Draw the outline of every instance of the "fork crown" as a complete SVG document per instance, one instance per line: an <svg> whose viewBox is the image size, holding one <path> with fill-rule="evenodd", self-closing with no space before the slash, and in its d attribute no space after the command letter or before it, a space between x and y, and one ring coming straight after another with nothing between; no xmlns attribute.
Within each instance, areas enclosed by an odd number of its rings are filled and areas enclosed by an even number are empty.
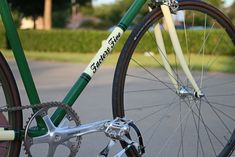
<svg viewBox="0 0 235 157"><path fill-rule="evenodd" d="M172 13L176 13L176 11L177 11L179 7L178 2L178 0L151 0L150 4L149 5L151 8L160 7L160 5L165 5L169 6L172 12Z"/></svg>

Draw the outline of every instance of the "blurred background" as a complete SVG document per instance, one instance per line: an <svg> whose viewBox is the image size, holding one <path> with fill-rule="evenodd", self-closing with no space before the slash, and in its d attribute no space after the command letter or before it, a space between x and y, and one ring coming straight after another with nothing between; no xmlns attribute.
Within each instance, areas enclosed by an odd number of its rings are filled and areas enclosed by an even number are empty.
<svg viewBox="0 0 235 157"><path fill-rule="evenodd" d="M86 63L91 59L93 55L100 47L101 43L109 34L117 24L127 9L134 0L33 0L8 0L13 16L16 25L19 30L20 39L28 58L40 60L53 60ZM235 24L235 0L207 0L205 1L212 4L224 12ZM0 48L7 52L10 50L10 45L5 35L5 31L1 22L0 24ZM128 29L132 30L137 23L145 16L148 11L147 5L145 5ZM120 52L131 31L127 31L115 48L113 52ZM182 21L186 15L183 12L175 16L175 21L177 28L182 29ZM204 29L200 26L194 26L194 28L188 28L199 30ZM197 21L199 22L204 20L203 17L198 16ZM11 53L6 53L7 57L11 57ZM234 50L227 49L231 52ZM112 64L116 64L115 60ZM84 56L80 57L82 53ZM195 38L194 40L199 40Z"/></svg>
<svg viewBox="0 0 235 157"><path fill-rule="evenodd" d="M123 13L134 0L71 0L67 1L63 0L33 0L35 1L27 0L9 0L9 3L13 11L16 23L19 28L26 29L41 29L62 28L77 29L81 28L92 29L99 29L106 30L117 24L120 19L123 15ZM218 8L222 10L235 22L235 0L205 0ZM139 15L133 23L134 24L138 22L146 13L148 11L147 7L144 7Z"/></svg>

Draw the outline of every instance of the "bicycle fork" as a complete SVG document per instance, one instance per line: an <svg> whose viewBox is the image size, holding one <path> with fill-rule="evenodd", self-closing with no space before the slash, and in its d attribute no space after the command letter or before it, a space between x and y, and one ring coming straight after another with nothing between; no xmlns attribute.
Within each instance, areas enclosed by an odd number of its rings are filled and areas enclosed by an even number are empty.
<svg viewBox="0 0 235 157"><path fill-rule="evenodd" d="M160 7L163 13L163 14L166 24L167 29L168 29L172 44L177 58L187 78L193 87L195 91L192 91L186 87L180 86L179 87L179 82L177 82L175 74L174 74L169 62L164 43L163 38L161 31L160 24L157 24L154 28L154 32L160 55L163 62L163 65L165 68L172 83L176 89L177 93L178 94L183 96L188 95L192 95L198 98L200 98L204 96L204 95L201 91L192 75L186 62L183 53L179 40L177 35L176 30L171 13L169 4L161 4Z"/></svg>

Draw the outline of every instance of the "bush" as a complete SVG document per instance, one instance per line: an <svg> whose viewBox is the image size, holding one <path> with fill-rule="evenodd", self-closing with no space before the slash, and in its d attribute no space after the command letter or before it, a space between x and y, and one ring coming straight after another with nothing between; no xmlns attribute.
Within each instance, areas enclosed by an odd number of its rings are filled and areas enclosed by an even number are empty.
<svg viewBox="0 0 235 157"><path fill-rule="evenodd" d="M102 40L106 39L110 32L105 31L89 30L61 30L54 30L49 31L39 30L20 30L19 33L23 46L25 50L37 51L50 52L78 52L85 53L96 52L100 48ZM189 41L188 41L191 46L189 50L194 53L198 53L202 44L203 40L204 39L200 39L202 35L203 31L197 30L198 31L188 30ZM137 51L142 53L148 50L156 51L156 46L154 42L148 43L150 37L151 41L153 37L147 34L140 42L145 46L138 46ZM219 51L220 51L224 54L234 54L235 48L232 44L228 46L228 39L224 37L221 39L224 40L219 46L220 47ZM219 39L220 35L211 36L215 33L210 33L209 41L214 40L215 42L206 43L205 53L211 53L216 45L214 45ZM127 32L117 45L114 50L116 52L120 52L128 36L129 36L130 32ZM172 52L172 48L170 39L168 34L165 32L163 33L167 50L167 52ZM5 33L0 28L0 47L6 48L6 44ZM179 39L185 39L184 31L178 31ZM224 34L219 30L211 30L218 34ZM187 51L184 44L186 44L184 41L182 46L185 53Z"/></svg>

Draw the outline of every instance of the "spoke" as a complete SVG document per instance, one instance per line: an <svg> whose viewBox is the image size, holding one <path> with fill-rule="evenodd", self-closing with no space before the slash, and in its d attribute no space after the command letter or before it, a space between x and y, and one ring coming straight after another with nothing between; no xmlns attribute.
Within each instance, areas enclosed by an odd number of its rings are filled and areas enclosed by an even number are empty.
<svg viewBox="0 0 235 157"><path fill-rule="evenodd" d="M217 53L215 57L217 57L215 59L209 62L208 60L208 62L206 70L208 71L212 65L216 62L217 59L218 61L219 55L223 52L221 51L218 53ZM220 42L224 36L224 31L223 34L222 33L218 41L217 42L217 43L214 48L212 52L212 54L214 54L216 50L221 42Z"/></svg>
<svg viewBox="0 0 235 157"><path fill-rule="evenodd" d="M182 124L180 126L180 130L181 142L179 148L178 155L177 155L178 157L180 153L180 149L182 152L182 156L184 157L184 139L183 138L184 136ZM179 106L180 110L180 121L182 121L182 107L181 100L179 100L180 104L180 108Z"/></svg>
<svg viewBox="0 0 235 157"><path fill-rule="evenodd" d="M198 55L199 55L203 52L204 46L208 39L214 27L215 23L214 22L212 26L211 26L210 30L207 34L204 41L202 46L200 48L197 54ZM193 66L191 66L191 71L193 68Z"/></svg>
<svg viewBox="0 0 235 157"><path fill-rule="evenodd" d="M205 86L205 87L203 87L202 89L207 89L207 88L210 88L211 89L212 88L218 87L223 85L227 85L227 84L231 85L232 83L235 83L235 81L233 80L232 81L224 82L218 84L213 84L209 86ZM210 77L206 78L209 79ZM212 76L211 76L212 77ZM213 77L214 77L214 76ZM205 80L205 79L204 79Z"/></svg>
<svg viewBox="0 0 235 157"><path fill-rule="evenodd" d="M207 95L207 97L228 97L235 96L235 92L234 94L232 93L233 94L228 94L224 95L226 94L221 94L211 95Z"/></svg>
<svg viewBox="0 0 235 157"><path fill-rule="evenodd" d="M220 144L224 147L223 143L219 140L216 136L207 125L206 125L202 116L198 116L193 109L191 109L193 117L194 123L197 130L197 128L195 116L201 121L204 127L209 140L212 148L215 155L216 156L217 156L215 150L214 145L212 143L211 137L209 133L209 132L211 133ZM187 103L186 103L189 108L190 108L189 104ZM209 131L208 133L208 129Z"/></svg>
<svg viewBox="0 0 235 157"><path fill-rule="evenodd" d="M189 114L186 120L183 132L183 136L184 135L186 130L189 118L190 115ZM181 146L183 150L183 142L182 144L181 142L180 148L179 148L177 157L179 157ZM183 151L183 152L184 152L185 151Z"/></svg>
<svg viewBox="0 0 235 157"><path fill-rule="evenodd" d="M147 147L150 143L153 138L152 138L154 134L161 124L161 122L165 119L170 117L168 116L170 112L170 108L174 105L174 102L177 97L175 97L171 103L170 103L168 108L167 109L166 113L159 118L160 119L156 121L153 125L146 129L149 131L146 131L146 133L150 131L148 130L151 130L154 126L154 129L151 134L151 135L147 141L146 146Z"/></svg>
<svg viewBox="0 0 235 157"><path fill-rule="evenodd" d="M158 153L157 155L158 157L170 141L170 139L174 137L176 133L176 132L180 127L180 126L183 122L184 121L185 121L190 114L191 109L195 107L195 105L192 105L188 110L185 115L182 119L182 121L178 123L181 123L179 124L178 124L176 128L174 129L172 134L170 136L166 141Z"/></svg>
<svg viewBox="0 0 235 157"><path fill-rule="evenodd" d="M156 89L149 89L143 90L145 89L141 90L131 90L124 92L127 93L131 93L144 92L148 92L159 91L168 90L168 88L160 88Z"/></svg>
<svg viewBox="0 0 235 157"><path fill-rule="evenodd" d="M221 118L217 112L216 111L212 104L208 101L207 97L203 97L205 98L205 103L207 103L215 114L218 118L225 128L226 130L227 128L227 130L231 135L232 133L228 127L225 123Z"/></svg>
<svg viewBox="0 0 235 157"><path fill-rule="evenodd" d="M132 58L133 61L139 66L152 76L160 82L164 84L162 85L164 85L174 93L176 93L174 92L176 91L171 88L165 83L156 76L150 71L144 67L135 60Z"/></svg>
<svg viewBox="0 0 235 157"><path fill-rule="evenodd" d="M210 107L212 107L221 113L228 118L235 122L235 119L229 115L227 114L223 111L216 107L212 105L212 102L211 104L212 106ZM208 102L206 101L205 101L206 103Z"/></svg>
<svg viewBox="0 0 235 157"><path fill-rule="evenodd" d="M201 149L203 156L204 157L205 157L205 155L201 140L200 133L201 129L200 131L200 123L201 125L200 121L201 122L199 118L198 121L198 128L197 132L198 136L198 141L197 139L198 143L199 144L200 144ZM199 117L202 117L201 112L201 102L200 100L199 106L199 108L196 102L196 108L198 109Z"/></svg>
<svg viewBox="0 0 235 157"><path fill-rule="evenodd" d="M210 30L207 34L203 42L203 44L197 54L199 55L199 53L200 55L203 50L205 46L205 44L207 41L214 27L215 23L216 22L214 22L210 29Z"/></svg>
<svg viewBox="0 0 235 157"><path fill-rule="evenodd" d="M170 106L174 103L170 104L169 105L155 111L150 113L150 114L147 115L137 120L136 123L140 122L146 119L151 116L156 114L163 110L168 109L166 108L172 107Z"/></svg>
<svg viewBox="0 0 235 157"><path fill-rule="evenodd" d="M144 77L134 75L128 74L126 76L140 79L152 81L157 82L162 82L160 83L164 82L165 84L174 85L173 83L167 82L161 80L161 81L154 79L152 79Z"/></svg>
<svg viewBox="0 0 235 157"><path fill-rule="evenodd" d="M178 84L182 84L182 82L178 77L178 70L175 71L170 64L170 63L167 57L163 54L162 54L167 61L170 66L172 70L175 74L177 77L176 79L175 76L174 76L168 71L167 70L165 67L165 66L162 65L153 55L148 52L151 57L152 55L152 58L166 70L167 74L169 74Z"/></svg>
<svg viewBox="0 0 235 157"><path fill-rule="evenodd" d="M158 80L154 79L152 79L145 77L138 76L130 74L126 74L126 76L140 79L152 81L156 82L160 82Z"/></svg>
<svg viewBox="0 0 235 157"><path fill-rule="evenodd" d="M201 122L200 118L198 118L198 122L196 122L195 113L195 112L191 106L193 105L190 106L190 103L186 102L188 101L183 100L190 110L191 110L194 124L195 128L197 132L197 143L196 141L197 145L197 150L196 154L197 154L196 156L198 157L199 153L198 154L199 150L199 144L202 151L203 156L205 156L204 151L202 145L200 134L200 128L199 130L200 126L200 122ZM198 110L199 113L200 111L199 115L201 115L201 110L197 105L197 103L195 103L195 105Z"/></svg>
<svg viewBox="0 0 235 157"><path fill-rule="evenodd" d="M152 39L152 40L156 42L157 49L161 51L158 53L162 53L161 54L168 63L170 67L177 77L177 73L178 74L172 67L172 66L169 61L167 56L165 56L163 52L159 47L155 39L152 34L148 31L150 35L150 36ZM165 66L160 63L157 59L158 58L155 58L152 54L148 52L151 57L163 68L166 70L167 74L171 76L178 84L182 84L182 83L178 78L174 78L176 77L172 75L165 67Z"/></svg>
<svg viewBox="0 0 235 157"><path fill-rule="evenodd" d="M203 125L205 129L207 135L210 142L210 144L212 148L215 155L216 156L217 156L216 153L214 146L212 143L212 142L209 132L208 134L208 129L204 126L206 125ZM199 121L203 120L204 122L203 117L201 113L201 109L198 108L198 105L197 107L198 111L200 111L199 117L201 118L198 118ZM203 148L202 145L201 143L201 148ZM201 101L200 103L200 108L201 106ZM203 153L204 157L205 155L204 154L204 150ZM200 119L201 119L202 120L200 120Z"/></svg>
<svg viewBox="0 0 235 157"><path fill-rule="evenodd" d="M125 111L129 111L138 110L148 109L158 107L165 106L169 106L169 103L165 103L167 104L163 104L151 105L147 105L138 107L130 108L125 109Z"/></svg>
<svg viewBox="0 0 235 157"><path fill-rule="evenodd" d="M200 84L200 88L202 88L203 79L204 75L204 64L205 54L206 40L206 34L207 20L207 16L205 13L205 19L204 30L204 34L203 47L202 52L203 50L202 55L203 55L202 58L202 65L201 78L200 81L201 79Z"/></svg>
<svg viewBox="0 0 235 157"><path fill-rule="evenodd" d="M222 106L230 108L235 108L235 106L233 106L225 104L215 102L211 101L209 102L212 104Z"/></svg>

